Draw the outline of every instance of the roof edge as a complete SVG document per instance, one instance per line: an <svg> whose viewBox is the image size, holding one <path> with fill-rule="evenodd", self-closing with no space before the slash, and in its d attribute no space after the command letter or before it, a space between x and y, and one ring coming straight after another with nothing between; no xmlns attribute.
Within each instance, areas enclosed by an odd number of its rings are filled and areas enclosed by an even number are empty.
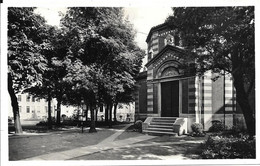
<svg viewBox="0 0 260 166"><path fill-rule="evenodd" d="M149 66L157 59L164 53L168 50L170 49L184 54L189 54L183 49L175 46L169 45L165 46L158 54L155 54L157 55L153 57L149 62L144 65L148 68L148 66Z"/></svg>
<svg viewBox="0 0 260 166"><path fill-rule="evenodd" d="M157 25L151 28L146 39L146 43L148 43L148 41L149 41L151 37L153 32L166 27L169 27L169 24L166 22L163 23L158 25Z"/></svg>

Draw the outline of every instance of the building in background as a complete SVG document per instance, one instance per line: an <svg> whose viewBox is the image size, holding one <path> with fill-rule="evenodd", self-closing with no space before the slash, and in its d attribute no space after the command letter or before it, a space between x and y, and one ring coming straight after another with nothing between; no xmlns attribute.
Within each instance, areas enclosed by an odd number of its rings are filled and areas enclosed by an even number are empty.
<svg viewBox="0 0 260 166"><path fill-rule="evenodd" d="M29 93L19 93L17 96L18 103L19 107L20 119L23 120L46 120L48 116L48 103L46 99L41 99L28 94ZM73 113L76 108L77 107L66 106L62 105L61 107L62 113L61 111L61 115L65 115L68 117L72 116ZM54 98L51 102L51 113L52 117L56 117L57 102ZM9 111L8 115L9 117L13 117L13 114L11 104L9 104Z"/></svg>
<svg viewBox="0 0 260 166"><path fill-rule="evenodd" d="M48 103L46 99L41 99L28 94L29 93L19 93L17 96L19 108L20 118L22 122L28 120L47 120L48 114ZM134 116L135 112L134 105L133 103L127 104L121 104L119 103L117 107L117 112L116 116L118 121L134 121ZM79 114L82 114L82 108L84 108L80 106L78 107L61 105L61 117L62 121L65 118L71 118L79 109ZM57 102L54 98L51 102L51 114L53 118L56 118L57 114ZM95 117L97 120L102 121L102 117L106 116L105 115L105 108L101 109L98 109L97 114ZM9 109L8 114L9 118L13 117L12 107L11 106L11 102L9 105ZM90 118L90 109L88 112L88 118ZM111 115L114 115L113 111Z"/></svg>

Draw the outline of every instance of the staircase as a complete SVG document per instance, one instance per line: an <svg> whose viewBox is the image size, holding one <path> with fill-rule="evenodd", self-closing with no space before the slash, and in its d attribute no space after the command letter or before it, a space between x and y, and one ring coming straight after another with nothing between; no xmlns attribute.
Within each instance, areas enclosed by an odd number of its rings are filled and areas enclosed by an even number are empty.
<svg viewBox="0 0 260 166"><path fill-rule="evenodd" d="M145 122L146 127L143 128L143 132L148 134L151 135L169 135L174 136L179 135L175 132L173 127L175 122L177 118L175 117L156 117L150 118L152 117L148 118L147 118Z"/></svg>

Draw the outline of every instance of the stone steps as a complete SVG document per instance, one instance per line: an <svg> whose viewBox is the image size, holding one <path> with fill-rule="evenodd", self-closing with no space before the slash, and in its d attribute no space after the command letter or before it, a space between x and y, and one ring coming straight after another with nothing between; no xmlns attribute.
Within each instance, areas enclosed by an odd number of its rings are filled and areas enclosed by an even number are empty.
<svg viewBox="0 0 260 166"><path fill-rule="evenodd" d="M150 135L168 135L175 136L178 134L173 131L173 125L175 121L178 118L172 117L153 117L151 121L147 128L144 130L142 131Z"/></svg>
<svg viewBox="0 0 260 166"><path fill-rule="evenodd" d="M162 120L156 119L158 120L153 120L152 122L165 123L174 123L176 121L174 120Z"/></svg>
<svg viewBox="0 0 260 166"><path fill-rule="evenodd" d="M178 118L174 117L155 117L152 119L156 121L157 120L176 120Z"/></svg>
<svg viewBox="0 0 260 166"><path fill-rule="evenodd" d="M174 123L161 122L151 122L150 125L154 125L167 126L172 126L173 124Z"/></svg>
<svg viewBox="0 0 260 166"><path fill-rule="evenodd" d="M144 130L144 133L147 133L149 135L153 135L157 136L155 135L159 136L164 135L177 136L177 133L171 132L158 131L154 131Z"/></svg>
<svg viewBox="0 0 260 166"><path fill-rule="evenodd" d="M173 129L167 128L154 128L150 127L148 128L147 129L147 130L152 131L162 131L173 132Z"/></svg>
<svg viewBox="0 0 260 166"><path fill-rule="evenodd" d="M149 127L154 128L167 128L172 129L172 126L170 125L166 126L168 125L149 125Z"/></svg>

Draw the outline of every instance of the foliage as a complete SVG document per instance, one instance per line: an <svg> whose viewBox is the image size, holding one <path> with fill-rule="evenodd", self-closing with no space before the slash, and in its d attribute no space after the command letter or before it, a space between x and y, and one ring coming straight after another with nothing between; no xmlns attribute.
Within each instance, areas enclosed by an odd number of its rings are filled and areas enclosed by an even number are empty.
<svg viewBox="0 0 260 166"><path fill-rule="evenodd" d="M41 53L45 50L52 49L47 40L45 20L40 16L33 13L34 8L12 8L8 8L8 72L11 73L12 79L14 83L14 88L16 92L27 86L31 86L33 84L41 84L43 72L46 70L46 61L45 56Z"/></svg>
<svg viewBox="0 0 260 166"><path fill-rule="evenodd" d="M140 120L137 120L134 124L134 131L142 132L142 123L144 123Z"/></svg>
<svg viewBox="0 0 260 166"><path fill-rule="evenodd" d="M70 120L64 120L61 124L65 126L79 126L79 121L75 120L74 120L68 119Z"/></svg>
<svg viewBox="0 0 260 166"><path fill-rule="evenodd" d="M202 147L202 151L201 156L204 159L222 159L249 158L255 158L256 156L256 152L255 145L256 147L255 140L256 139L249 139L248 135L243 135L240 137L233 137L233 135L222 137L224 136L210 136Z"/></svg>
<svg viewBox="0 0 260 166"><path fill-rule="evenodd" d="M81 110L79 109L75 109L72 116L70 117L74 120L79 120L79 117L81 113Z"/></svg>
<svg viewBox="0 0 260 166"><path fill-rule="evenodd" d="M193 131L191 135L191 136L200 137L205 136L205 134L203 132L203 125L200 123L196 123L196 122L192 124L191 127L192 131Z"/></svg>
<svg viewBox="0 0 260 166"><path fill-rule="evenodd" d="M254 106L251 107L249 103L249 95L254 94L255 78L255 27L254 8L253 6L241 7L187 7L173 8L173 16L168 17L167 21L170 26L177 27L178 31L180 32L183 39L183 46L192 53L192 56L196 57L196 64L197 72L200 74L208 70L219 73L231 74L233 78L236 91L236 99L242 110L246 123L248 131L251 135L255 135L255 129Z"/></svg>
<svg viewBox="0 0 260 166"><path fill-rule="evenodd" d="M245 133L247 131L243 128L240 127L242 126L234 125L233 125L231 129L228 131L234 135L235 134L241 133Z"/></svg>
<svg viewBox="0 0 260 166"><path fill-rule="evenodd" d="M8 59L8 91L10 95L13 112L15 128L15 133L22 133L22 130L20 122L20 118L16 93L24 89L33 85L41 86L43 79L42 74L47 70L46 65L47 61L45 56L43 53L48 50L52 49L49 43L48 38L47 32L48 26L45 25L45 20L40 16L34 13L34 8L26 8L8 7L8 54L7 52Z"/></svg>
<svg viewBox="0 0 260 166"><path fill-rule="evenodd" d="M132 27L123 17L123 12L122 8L70 8L62 20L63 25L69 29L69 32L74 32L74 36L78 36L74 41L78 45L72 45L70 51L74 58L70 58L73 63L79 63L72 66L74 73L78 69L76 65L86 66L86 72L92 72L84 74L87 75L96 76L88 83L96 87L100 93L98 97L100 101L110 100L114 100L117 93L121 94L125 91L124 89L133 87L134 83L133 79L138 72L141 66L141 60L143 56L143 52L138 48L134 42L134 35Z"/></svg>
<svg viewBox="0 0 260 166"><path fill-rule="evenodd" d="M123 18L123 8L69 8L66 14L61 21L64 29L67 29L67 35L72 36L73 41L68 48L67 57L70 62L67 68L67 73L64 79L67 82L72 85L72 90L79 93L80 101L83 99L90 108L91 116L94 109L100 105L106 104L110 108L119 101L126 101L131 97L125 97L134 91L130 90L134 87L134 78L138 73L141 66L141 61L144 54L136 45L134 41L134 32L131 24Z"/></svg>
<svg viewBox="0 0 260 166"><path fill-rule="evenodd" d="M48 126L49 125L48 121L44 120L39 121L36 125L37 126ZM55 119L56 118L52 117L52 119L51 123L52 121L51 125L54 125L55 123Z"/></svg>
<svg viewBox="0 0 260 166"><path fill-rule="evenodd" d="M8 41L9 45L8 52L8 63L10 79L14 84L14 88L18 91L22 88L28 88L27 92L42 98L48 98L49 102L53 98L57 98L57 122L59 122L60 112L60 103L81 106L83 100L87 106L88 105L91 111L91 118L94 123L94 109L103 104L112 105L121 102L128 102L133 100L132 94L135 82L134 78L138 73L140 69L144 52L138 47L134 41L134 37L135 33L132 26L127 19L124 18L124 13L122 8L69 8L61 21L62 26L60 29L46 25L43 18L33 13L34 8L9 8L8 15ZM13 94L15 103L11 105L18 107L17 100Z"/></svg>
<svg viewBox="0 0 260 166"><path fill-rule="evenodd" d="M214 121L216 122L213 122L212 126L209 128L209 132L220 132L225 130L225 126L222 122L218 121Z"/></svg>

